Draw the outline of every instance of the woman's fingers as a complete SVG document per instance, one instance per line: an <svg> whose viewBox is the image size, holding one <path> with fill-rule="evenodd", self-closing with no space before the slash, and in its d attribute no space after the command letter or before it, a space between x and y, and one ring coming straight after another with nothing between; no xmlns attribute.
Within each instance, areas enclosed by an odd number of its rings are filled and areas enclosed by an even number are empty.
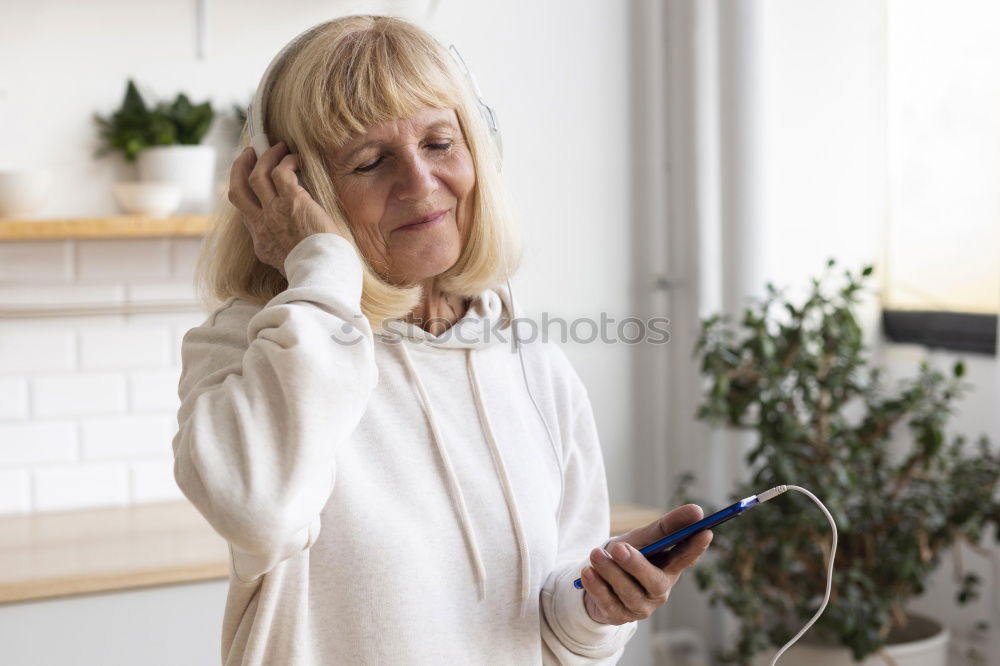
<svg viewBox="0 0 1000 666"><path fill-rule="evenodd" d="M686 504L671 511L651 523L631 531L615 541L626 541L634 545L638 544L642 546L655 542L670 534L704 518L703 509L697 504Z"/></svg>
<svg viewBox="0 0 1000 666"><path fill-rule="evenodd" d="M286 142L282 141L269 148L258 160L252 149L247 149L235 159L231 169L229 199L242 214L242 220L252 239L255 253L260 261L275 268L284 275L284 260L298 242L312 234L325 232L338 233L331 217L299 183L297 171L301 168L298 155L291 153Z"/></svg>
<svg viewBox="0 0 1000 666"><path fill-rule="evenodd" d="M686 540L669 552L670 558L665 566L647 560L637 549L623 542L609 545L607 556L601 548L592 550L590 559L593 566L586 567L580 575L586 592L585 601L590 615L597 621L609 624L619 624L649 617L656 609L666 603L672 588L685 568L693 566L711 543L713 534L709 529Z"/></svg>
<svg viewBox="0 0 1000 666"><path fill-rule="evenodd" d="M624 542L636 548L640 548L658 541L666 536L700 520L704 517L703 509L695 504L686 504L669 512L658 519L612 539L606 547L610 550L613 543ZM662 568L673 558L672 554L673 550L655 554L648 557L649 561L656 566Z"/></svg>
<svg viewBox="0 0 1000 666"><path fill-rule="evenodd" d="M299 169L298 155L289 153L283 157L275 168L272 173L273 181L279 196L285 197L290 200L295 198L302 189L299 183L296 171Z"/></svg>
<svg viewBox="0 0 1000 666"><path fill-rule="evenodd" d="M637 548L643 547L658 541L666 536L702 519L704 515L702 508L695 504L686 504L667 513L656 520L612 539L611 543L626 542Z"/></svg>
<svg viewBox="0 0 1000 666"><path fill-rule="evenodd" d="M658 607L667 601L672 583L671 579L662 571L649 563L638 551L629 548L624 544L615 544L610 550L611 560L599 548L591 552L591 562L601 577L610 585L621 604L627 611L627 621L646 618Z"/></svg>
<svg viewBox="0 0 1000 666"><path fill-rule="evenodd" d="M229 201L246 216L252 216L260 213L261 206L260 202L250 186L249 177L256 161L256 156L252 148L248 148L238 155L233 162L230 173L230 180L228 194Z"/></svg>
<svg viewBox="0 0 1000 666"><path fill-rule="evenodd" d="M694 565L706 551L714 536L712 530L705 530L694 535L670 551L670 556L667 564L663 567L663 571L672 575L679 575L684 569Z"/></svg>
<svg viewBox="0 0 1000 666"><path fill-rule="evenodd" d="M605 624L623 624L636 619L622 603L618 596L607 581L591 567L587 567L582 573L581 578L585 593L584 601L589 615L596 621Z"/></svg>
<svg viewBox="0 0 1000 666"><path fill-rule="evenodd" d="M264 153L256 162L248 177L251 188L262 208L266 209L270 206L273 199L278 195L272 177L272 172L278 163L288 151L286 144L282 141L267 149Z"/></svg>
<svg viewBox="0 0 1000 666"><path fill-rule="evenodd" d="M658 604L665 603L672 585L672 582L661 568L655 566L633 547L623 543L612 545L609 550L617 564L636 580L641 587L642 595L641 600L650 600Z"/></svg>

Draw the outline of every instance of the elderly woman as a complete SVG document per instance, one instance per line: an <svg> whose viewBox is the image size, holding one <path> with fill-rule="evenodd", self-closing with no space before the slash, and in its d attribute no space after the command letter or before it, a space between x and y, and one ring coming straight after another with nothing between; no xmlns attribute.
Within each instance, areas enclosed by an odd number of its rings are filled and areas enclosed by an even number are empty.
<svg viewBox="0 0 1000 666"><path fill-rule="evenodd" d="M258 159L248 147L232 163L229 202L206 241L198 272L213 312L183 337L178 430L173 442L176 480L186 496L230 546L230 586L223 622L222 658L225 664L608 664L617 662L640 620L664 603L683 569L695 563L712 537L705 531L656 566L635 550L703 516L699 507L689 504L619 538L609 540L609 503L601 451L586 389L557 344L522 341L524 367L508 345L515 309L503 279L518 263L520 249L498 169L497 152L465 78L446 50L424 31L395 17L351 16L324 23L305 33L279 65L266 90L266 133L275 144ZM582 572L583 591L572 585Z"/></svg>

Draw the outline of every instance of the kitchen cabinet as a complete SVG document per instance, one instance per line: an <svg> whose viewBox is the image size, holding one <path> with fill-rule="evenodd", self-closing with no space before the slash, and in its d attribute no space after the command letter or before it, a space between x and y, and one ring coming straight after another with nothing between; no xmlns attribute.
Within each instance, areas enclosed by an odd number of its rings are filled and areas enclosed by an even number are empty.
<svg viewBox="0 0 1000 666"><path fill-rule="evenodd" d="M218 666L221 662L221 626L228 585L226 579L202 582L139 588L104 593L0 604L0 662L6 666L200 666Z"/></svg>

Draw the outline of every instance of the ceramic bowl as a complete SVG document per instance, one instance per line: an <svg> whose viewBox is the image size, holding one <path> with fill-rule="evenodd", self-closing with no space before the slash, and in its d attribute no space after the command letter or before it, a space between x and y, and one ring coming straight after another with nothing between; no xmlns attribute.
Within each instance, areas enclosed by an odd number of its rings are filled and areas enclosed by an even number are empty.
<svg viewBox="0 0 1000 666"><path fill-rule="evenodd" d="M167 217L177 210L181 202L182 191L180 187L174 183L155 181L131 181L115 183L113 187L115 197L121 209L127 213L145 215L153 217Z"/></svg>
<svg viewBox="0 0 1000 666"><path fill-rule="evenodd" d="M51 172L47 169L37 169L9 170L0 170L0 217L13 217L30 216L43 205L51 184Z"/></svg>

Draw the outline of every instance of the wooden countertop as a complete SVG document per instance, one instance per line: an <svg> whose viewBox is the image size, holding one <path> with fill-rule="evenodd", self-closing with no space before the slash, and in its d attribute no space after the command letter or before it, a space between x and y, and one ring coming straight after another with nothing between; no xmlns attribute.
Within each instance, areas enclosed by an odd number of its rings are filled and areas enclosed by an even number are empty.
<svg viewBox="0 0 1000 666"><path fill-rule="evenodd" d="M0 516L0 604L89 593L116 591L153 585L184 583L228 578L228 552L226 543L188 501L19 516ZM652 521L663 514L658 510L629 504L616 504L611 507L611 533L617 535Z"/></svg>
<svg viewBox="0 0 1000 666"><path fill-rule="evenodd" d="M158 218L138 215L120 215L84 218L46 219L0 218L0 240L6 241L35 240L58 240L74 238L97 238L199 236L205 233L210 219L210 215L192 214Z"/></svg>

